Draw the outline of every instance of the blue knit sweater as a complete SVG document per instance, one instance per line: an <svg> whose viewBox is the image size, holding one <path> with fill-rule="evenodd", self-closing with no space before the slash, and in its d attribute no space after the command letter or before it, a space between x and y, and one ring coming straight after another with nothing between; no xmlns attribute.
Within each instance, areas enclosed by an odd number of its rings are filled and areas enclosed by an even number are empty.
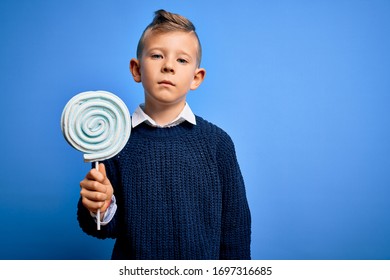
<svg viewBox="0 0 390 280"><path fill-rule="evenodd" d="M223 130L199 117L196 117L197 126L186 122L170 128L157 128L142 124L133 129L130 139L124 149L115 157L104 162L117 199L118 209L112 221L97 232L95 223L88 212L79 201L78 210L78 222L85 233L100 238L116 238L111 259L250 259L251 218L246 196L244 183L237 160L233 143L228 135Z"/></svg>

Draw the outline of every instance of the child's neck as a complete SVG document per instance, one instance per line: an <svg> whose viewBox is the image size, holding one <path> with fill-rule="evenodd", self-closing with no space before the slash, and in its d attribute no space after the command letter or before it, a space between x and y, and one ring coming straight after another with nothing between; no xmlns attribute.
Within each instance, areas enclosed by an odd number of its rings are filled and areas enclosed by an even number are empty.
<svg viewBox="0 0 390 280"><path fill-rule="evenodd" d="M156 104L151 104L147 102L145 102L144 112L155 121L158 125L163 126L173 121L182 111L183 110L186 103L185 104L185 101L175 104L164 105Z"/></svg>

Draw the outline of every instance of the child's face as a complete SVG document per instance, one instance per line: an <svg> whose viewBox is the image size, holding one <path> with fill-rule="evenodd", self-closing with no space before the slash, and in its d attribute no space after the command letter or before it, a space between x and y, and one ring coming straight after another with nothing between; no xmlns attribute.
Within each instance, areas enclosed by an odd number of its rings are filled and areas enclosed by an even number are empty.
<svg viewBox="0 0 390 280"><path fill-rule="evenodd" d="M156 105L160 103L165 105L181 103L185 102L186 96L189 90L196 89L203 80L205 74L205 70L197 67L197 60L198 46L195 34L177 31L173 32L152 34L146 34L144 43L144 47L140 61L137 61L139 77L136 78L132 69L134 78L137 82L141 81L145 91L145 102L152 102Z"/></svg>

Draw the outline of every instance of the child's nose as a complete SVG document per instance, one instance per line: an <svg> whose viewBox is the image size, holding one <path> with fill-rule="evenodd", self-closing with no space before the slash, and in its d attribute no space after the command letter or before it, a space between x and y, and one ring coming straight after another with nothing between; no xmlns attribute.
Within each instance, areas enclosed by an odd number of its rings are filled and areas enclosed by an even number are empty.
<svg viewBox="0 0 390 280"><path fill-rule="evenodd" d="M174 68L171 62L167 61L166 61L163 66L162 68L162 72L167 73L172 73L176 72L174 70Z"/></svg>

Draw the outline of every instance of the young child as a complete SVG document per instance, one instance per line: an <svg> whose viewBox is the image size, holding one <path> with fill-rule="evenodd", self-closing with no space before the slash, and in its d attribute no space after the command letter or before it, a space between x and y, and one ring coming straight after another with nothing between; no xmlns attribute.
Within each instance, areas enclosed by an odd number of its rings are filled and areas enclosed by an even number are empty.
<svg viewBox="0 0 390 280"><path fill-rule="evenodd" d="M137 50L137 58L130 61L130 71L135 81L143 83L145 103L139 106L132 117L132 133L126 146L118 155L99 165L99 171L92 169L81 183L81 196L78 206L78 220L83 231L90 235L100 238L116 238L111 259L250 259L251 220L244 184L231 138L220 128L193 114L186 101L187 93L199 87L205 76L205 70L200 68L201 56L201 45L192 23L182 16L161 10L155 13L154 21L147 26L140 39ZM100 209L103 217L101 231L96 230L96 210Z"/></svg>

